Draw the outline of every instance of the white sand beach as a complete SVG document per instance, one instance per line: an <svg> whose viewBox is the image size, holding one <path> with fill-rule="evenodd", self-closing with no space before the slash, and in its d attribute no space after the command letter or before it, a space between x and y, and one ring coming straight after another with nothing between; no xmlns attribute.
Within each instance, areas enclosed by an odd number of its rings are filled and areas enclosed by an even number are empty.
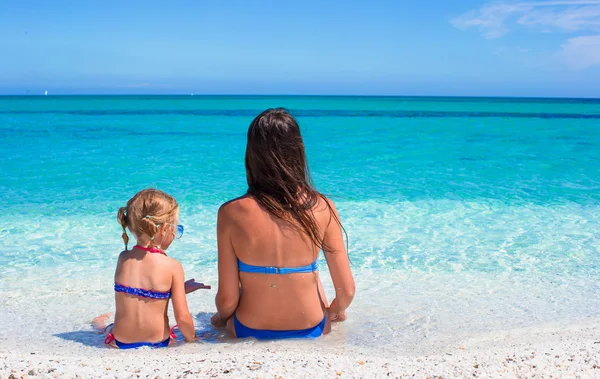
<svg viewBox="0 0 600 379"><path fill-rule="evenodd" d="M175 378L198 377L305 378L413 377L420 378L450 378L454 377L499 378L536 377L595 378L600 377L600 323L592 322L585 326L555 327L516 330L504 333L474 337L467 340L457 340L455 344L430 355L396 355L388 351L355 347L332 347L326 340L273 342L261 343L253 341L218 343L197 343L159 350L142 349L135 351L123 351L75 346L67 350L41 351L25 340L21 348L8 350L0 347L0 378ZM4 335L3 340L14 337Z"/></svg>
<svg viewBox="0 0 600 379"><path fill-rule="evenodd" d="M109 269L87 276L71 275L67 281L50 270L37 270L29 275L5 276L3 296L0 302L0 374L0 378L44 377L51 378L116 378L241 377L264 378L441 377L513 378L518 377L600 377L600 319L593 316L595 287L554 286L548 282L533 284L521 280L497 279L457 275L453 277L437 274L426 280L425 276L361 276L358 282L359 300L349 310L348 321L335 325L331 334L316 340L261 342L251 340L233 341L211 327L209 321L214 309L213 292L201 292L189 297L190 309L194 310L195 325L203 341L164 349L117 350L104 347L102 335L93 332L89 323L92 317L112 309L114 300L110 287ZM209 283L215 283L216 275L205 275ZM333 293L329 282L325 282L326 292Z"/></svg>

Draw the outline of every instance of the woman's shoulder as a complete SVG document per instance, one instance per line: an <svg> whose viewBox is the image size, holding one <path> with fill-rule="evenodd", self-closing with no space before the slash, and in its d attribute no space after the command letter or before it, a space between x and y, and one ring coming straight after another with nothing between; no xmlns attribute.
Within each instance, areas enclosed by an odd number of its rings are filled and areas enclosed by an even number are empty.
<svg viewBox="0 0 600 379"><path fill-rule="evenodd" d="M220 216L225 216L234 214L242 212L247 212L252 210L258 207L258 203L250 195L244 195L237 198L230 200L226 202L221 205L218 212Z"/></svg>
<svg viewBox="0 0 600 379"><path fill-rule="evenodd" d="M317 202L314 208L314 211L325 211L329 213L330 211L336 212L336 208L334 203L331 199L324 195L320 194L318 198Z"/></svg>

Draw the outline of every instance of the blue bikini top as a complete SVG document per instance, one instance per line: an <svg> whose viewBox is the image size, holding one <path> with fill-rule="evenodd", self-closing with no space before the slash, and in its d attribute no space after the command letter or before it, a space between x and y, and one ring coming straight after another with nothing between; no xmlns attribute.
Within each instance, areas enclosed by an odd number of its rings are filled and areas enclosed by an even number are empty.
<svg viewBox="0 0 600 379"><path fill-rule="evenodd" d="M299 267L286 268L282 268L270 266L256 266L247 264L238 259L238 263L239 271L248 273L271 274L279 274L281 275L297 273L310 273L314 272L318 270L318 257L314 262L308 265Z"/></svg>
<svg viewBox="0 0 600 379"><path fill-rule="evenodd" d="M158 299L168 299L171 295L171 291L164 292L144 289L140 288L129 287L115 282L114 285L114 291L128 294L136 296L145 298Z"/></svg>

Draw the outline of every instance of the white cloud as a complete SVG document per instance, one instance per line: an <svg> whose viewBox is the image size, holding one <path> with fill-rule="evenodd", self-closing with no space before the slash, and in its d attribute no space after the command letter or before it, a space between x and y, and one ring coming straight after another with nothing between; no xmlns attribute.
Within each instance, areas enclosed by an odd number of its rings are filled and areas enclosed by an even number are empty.
<svg viewBox="0 0 600 379"><path fill-rule="evenodd" d="M473 10L455 18L450 21L452 25L461 30L465 30L472 27L477 27L482 34L487 38L500 38L510 30L505 23L506 19L515 14L521 13L531 9L529 6L521 4L487 4L477 10Z"/></svg>
<svg viewBox="0 0 600 379"><path fill-rule="evenodd" d="M600 35L594 35L590 36L585 36L575 37L568 40L561 47L559 54L560 58L571 67L577 69L583 69L600 64Z"/></svg>
<svg viewBox="0 0 600 379"><path fill-rule="evenodd" d="M600 35L596 34L600 32L600 0L558 0L556 1L519 2L505 2L487 3L477 9L469 11L449 21L452 25L461 30L475 28L479 30L485 38L492 39L500 38L515 28L525 28L543 33L548 33L559 31L566 33L586 33L588 36L579 36L568 39L560 48L557 55L562 62L575 69L583 69L594 66L600 65ZM515 51L522 53L528 53L528 49L517 47ZM499 54L504 51L511 51L512 49L503 48L494 52L494 54Z"/></svg>
<svg viewBox="0 0 600 379"><path fill-rule="evenodd" d="M538 28L543 31L551 31L556 29L566 31L600 31L600 0L565 0L563 1L524 2L494 3L488 3L479 8L452 19L450 23L457 28L463 30L475 27L487 38L500 38L511 30L512 24L525 25Z"/></svg>
<svg viewBox="0 0 600 379"><path fill-rule="evenodd" d="M528 25L546 27L571 32L586 30L590 30L595 31L600 30L600 5L588 5L562 9L535 9L528 13L521 16L516 22L522 25Z"/></svg>

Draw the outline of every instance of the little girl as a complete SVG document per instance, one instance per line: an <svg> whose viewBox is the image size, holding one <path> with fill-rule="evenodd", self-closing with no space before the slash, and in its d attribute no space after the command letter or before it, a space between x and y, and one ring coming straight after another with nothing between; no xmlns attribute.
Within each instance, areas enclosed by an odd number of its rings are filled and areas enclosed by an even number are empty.
<svg viewBox="0 0 600 379"><path fill-rule="evenodd" d="M167 347L175 335L169 328L168 312L169 298L173 303L173 310L178 327L187 342L196 340L193 320L187 305L186 294L201 288L210 289L210 287L196 282L192 279L184 283L184 273L181 264L176 260L167 256L165 252L175 238L181 238L184 226L178 225L179 206L173 197L161 191L153 189L139 191L125 206L119 209L117 218L123 229L122 237L126 247L119 257L114 278L116 309L114 324L104 327L108 315L99 316L93 322L94 327L108 334L104 343L123 349L135 348L143 346L156 347ZM129 238L126 231L127 227L135 236L138 242L128 251Z"/></svg>

